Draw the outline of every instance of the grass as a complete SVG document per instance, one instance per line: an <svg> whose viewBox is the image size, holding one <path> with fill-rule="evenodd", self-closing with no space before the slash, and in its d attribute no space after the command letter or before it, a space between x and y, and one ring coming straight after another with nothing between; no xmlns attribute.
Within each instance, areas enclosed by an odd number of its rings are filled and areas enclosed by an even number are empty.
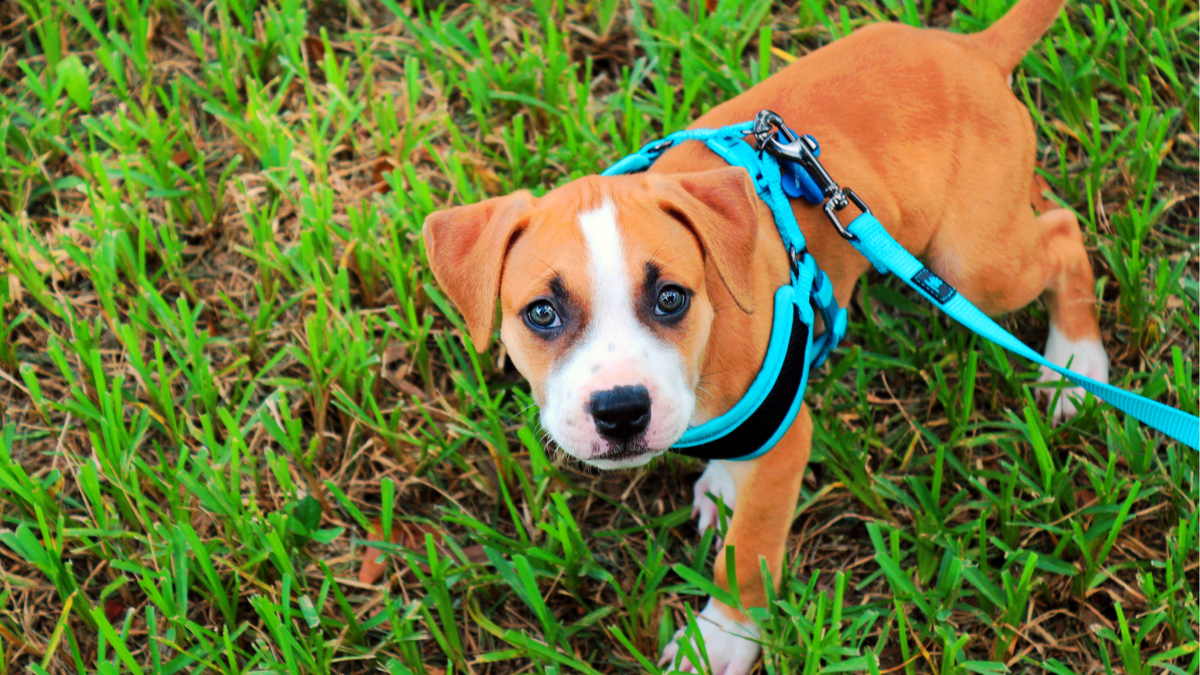
<svg viewBox="0 0 1200 675"><path fill-rule="evenodd" d="M698 463L673 456L650 470L599 476L562 462L544 449L528 394L499 347L479 357L463 344L461 322L433 284L419 246L418 227L429 211L525 187L540 191L593 172L856 26L887 19L974 32L1004 12L1006 0L724 2L710 15L700 3L657 0L540 0L528 6L349 0L96 0L20 0L0 7L0 672L176 672L651 673L659 651L709 592L713 536L697 537L687 517ZM957 328L894 282L867 276L855 301L848 342L812 380L816 441L776 602L753 614L763 629L764 673L1198 673L1200 558L1197 456L1098 404L1064 427L1050 427L1030 391L1036 370ZM1198 396L1198 17L1195 1L1075 2L1024 62L1013 84L1035 118L1046 179L1087 230L1115 383L1196 413ZM1034 305L1005 323L1034 346L1045 338L1046 313Z"/></svg>

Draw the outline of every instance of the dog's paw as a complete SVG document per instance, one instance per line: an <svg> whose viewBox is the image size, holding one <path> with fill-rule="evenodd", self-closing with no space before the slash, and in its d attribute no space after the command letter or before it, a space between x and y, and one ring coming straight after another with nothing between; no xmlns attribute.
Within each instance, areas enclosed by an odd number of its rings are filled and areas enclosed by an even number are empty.
<svg viewBox="0 0 1200 675"><path fill-rule="evenodd" d="M1108 383L1109 361L1102 342L1098 339L1086 339L1074 341L1066 338L1052 323L1044 354L1048 360L1063 367L1068 367L1072 371L1104 383ZM1081 387L1070 386L1063 387L1056 403L1051 411L1054 424L1062 423L1076 416L1086 393ZM1060 374L1042 365L1039 381L1049 383L1057 382L1063 378ZM1053 400L1057 390L1053 388L1040 389L1040 396L1048 402Z"/></svg>
<svg viewBox="0 0 1200 675"><path fill-rule="evenodd" d="M701 535L710 527L719 525L718 503L708 496L709 493L721 499L730 513L734 509L736 501L736 484L724 461L720 460L712 460L695 484L692 517L699 517L698 526Z"/></svg>
<svg viewBox="0 0 1200 675"><path fill-rule="evenodd" d="M664 651L658 663L659 667L673 666L672 670L687 673L709 673L713 675L745 675L750 672L759 655L760 645L756 642L761 633L752 621L737 621L726 617L711 598L703 611L695 617L704 646L703 651L694 640L691 645L693 653L700 659L700 664L693 664L686 655L681 654L679 640L686 639L686 627L679 630ZM710 670L705 670L703 658L706 653Z"/></svg>

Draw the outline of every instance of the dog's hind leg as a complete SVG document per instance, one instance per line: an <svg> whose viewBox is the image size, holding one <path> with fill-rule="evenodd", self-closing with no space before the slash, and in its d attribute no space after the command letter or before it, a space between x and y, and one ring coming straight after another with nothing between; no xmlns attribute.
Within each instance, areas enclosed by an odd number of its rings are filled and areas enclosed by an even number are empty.
<svg viewBox="0 0 1200 675"><path fill-rule="evenodd" d="M1075 215L1066 209L1054 209L1041 214L1037 220L1047 230L1062 233L1058 245L1068 257L1057 276L1052 278L1043 295L1050 317L1049 333L1044 354L1050 361L1079 373L1102 382L1108 383L1109 361L1101 337L1097 315L1094 277ZM1056 423L1075 416L1078 412L1077 403L1086 395L1080 387L1066 387L1057 401L1053 417ZM1040 380L1044 382L1056 382L1063 377L1043 365ZM1043 390L1043 396L1051 398L1053 389Z"/></svg>
<svg viewBox="0 0 1200 675"><path fill-rule="evenodd" d="M1102 382L1108 382L1108 358L1103 345L1097 317L1094 276L1078 223L1073 213L1066 209L1054 208L1035 216L1031 208L1021 205L1007 228L943 228L935 237L928 260L934 271L988 315L998 316L1020 309L1040 296L1044 298L1050 318L1049 334L1044 354L1052 362ZM1085 395L1079 387L1065 387L1053 412L1055 423L1073 417L1078 411L1077 404ZM1042 382L1052 382L1062 378L1053 371L1043 367ZM1054 395L1054 390L1048 387L1042 394L1048 399Z"/></svg>

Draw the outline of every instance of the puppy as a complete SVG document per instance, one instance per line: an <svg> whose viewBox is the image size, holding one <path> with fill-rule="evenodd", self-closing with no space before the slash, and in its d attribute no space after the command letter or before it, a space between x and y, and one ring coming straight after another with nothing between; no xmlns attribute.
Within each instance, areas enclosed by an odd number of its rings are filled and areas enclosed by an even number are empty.
<svg viewBox="0 0 1200 675"><path fill-rule="evenodd" d="M686 429L724 413L744 394L763 363L773 318L772 295L788 278L788 260L769 208L758 198L747 172L730 166L697 141L667 150L645 174L577 179L538 198L526 191L432 214L424 223L424 241L433 272L466 321L475 349L487 348L500 302L500 335L517 369L528 379L544 426L559 447L586 464L607 469L639 467L670 448ZM854 189L899 242L983 311L996 315L1016 311L1044 294L1052 322L1045 356L1095 379L1107 381L1107 359L1097 323L1093 275L1076 219L1064 209L1033 212L1035 136L1029 113L1011 90L1011 71L1054 20L1063 0L1023 0L988 30L970 36L892 24L871 25L809 55L695 121L694 128L715 128L750 120L767 108L821 142L823 163L835 180ZM696 485L695 507L702 529L715 522L716 506L704 493L715 493L734 511L725 541L736 548L735 567L743 606L763 606L767 600L758 560L764 559L776 584L781 579L785 543L810 451L811 417L805 406L774 449L748 462L712 461ZM758 629L740 610L710 599L699 619L713 673L748 673L759 654ZM869 264L832 228L819 208L793 201L793 209L813 256L834 283L835 296L843 308ZM1069 388L1055 416L1071 416L1082 392ZM715 582L726 588L724 551L714 563ZM662 654L665 663L679 652L675 642Z"/></svg>

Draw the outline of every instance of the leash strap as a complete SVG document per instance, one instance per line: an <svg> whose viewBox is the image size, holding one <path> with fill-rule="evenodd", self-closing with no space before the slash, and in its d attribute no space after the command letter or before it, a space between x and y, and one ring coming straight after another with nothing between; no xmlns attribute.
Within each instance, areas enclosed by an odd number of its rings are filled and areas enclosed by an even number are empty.
<svg viewBox="0 0 1200 675"><path fill-rule="evenodd" d="M1104 401L1193 449L1200 449L1200 418L1054 364L1003 329L896 242L859 197L835 183L816 158L820 148L810 136L796 136L777 114L764 110L753 121L715 129L684 130L647 145L602 173L608 176L644 171L666 150L685 141L702 141L729 164L747 169L760 197L770 207L783 242L792 260L791 283L777 290L772 333L762 368L744 396L726 414L686 431L672 450L706 459L752 459L768 451L784 435L798 411L811 368L819 366L840 341L846 329L846 312L837 307L830 281L807 250L788 197L800 196L810 203L820 204L834 228L882 273L894 273L961 324L990 341L1050 369ZM863 212L846 228L836 214L852 202ZM820 337L812 339L814 309L821 314L826 330ZM750 134L757 139L753 147L743 139Z"/></svg>
<svg viewBox="0 0 1200 675"><path fill-rule="evenodd" d="M1054 371L1089 392L1148 425L1195 449L1200 449L1200 418L1105 383L1099 382L1051 362L1004 330L896 242L863 202L851 189L839 187L816 158L817 143L808 136L797 138L789 132L780 137L774 130L786 130L782 117L765 109L757 115L755 132L758 148L786 163L793 163L806 171L825 197L823 209L832 226L882 273L894 273L957 321L983 337ZM837 214L852 202L863 213L845 228Z"/></svg>
<svg viewBox="0 0 1200 675"><path fill-rule="evenodd" d="M1051 362L1006 331L925 266L899 244L870 212L866 211L851 222L846 230L854 237L849 241L882 274L890 272L903 280L936 306L964 326L983 337L1038 364L1048 367L1095 396L1149 426L1194 449L1200 449L1200 418L1125 390L1087 377Z"/></svg>

